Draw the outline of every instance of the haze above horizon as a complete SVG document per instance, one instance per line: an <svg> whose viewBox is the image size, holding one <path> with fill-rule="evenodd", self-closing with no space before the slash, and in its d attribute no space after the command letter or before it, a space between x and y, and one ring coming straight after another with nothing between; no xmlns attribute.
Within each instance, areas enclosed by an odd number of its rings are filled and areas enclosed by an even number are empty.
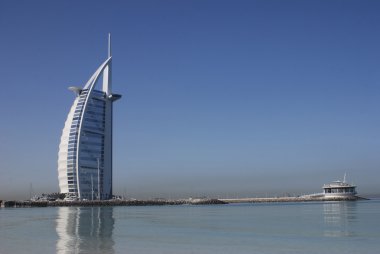
<svg viewBox="0 0 380 254"><path fill-rule="evenodd" d="M113 91L124 96L114 106L114 193L138 198L157 197L217 196L222 197L295 194L319 192L324 183L339 179L347 172L348 182L357 184L359 194L380 194L380 162L380 32L380 1L359 1L279 1L153 1L3 1L0 5L0 56L0 82L1 88L0 113L3 119L0 128L0 199L28 198L31 182L35 193L58 192L57 154L60 136L74 96L67 88L71 86L82 86L107 56L107 34L112 33L113 77Z"/></svg>

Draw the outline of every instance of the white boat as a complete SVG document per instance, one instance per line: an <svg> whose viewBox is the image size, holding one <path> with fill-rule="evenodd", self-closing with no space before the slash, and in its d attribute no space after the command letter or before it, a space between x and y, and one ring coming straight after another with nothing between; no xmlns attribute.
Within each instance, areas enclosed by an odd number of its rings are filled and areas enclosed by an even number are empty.
<svg viewBox="0 0 380 254"><path fill-rule="evenodd" d="M326 198L333 198L337 197L339 198L343 197L344 198L349 197L353 197L357 194L356 190L356 186L348 183L346 181L346 175L345 173L343 181L337 180L323 186L323 193Z"/></svg>

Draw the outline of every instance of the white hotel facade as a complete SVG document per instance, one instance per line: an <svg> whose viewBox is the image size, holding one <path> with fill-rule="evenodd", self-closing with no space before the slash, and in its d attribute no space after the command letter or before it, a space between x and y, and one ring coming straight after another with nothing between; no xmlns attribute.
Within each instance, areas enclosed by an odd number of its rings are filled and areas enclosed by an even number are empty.
<svg viewBox="0 0 380 254"><path fill-rule="evenodd" d="M112 198L112 128L113 102L122 96L112 93L112 79L111 75L112 65L112 60L110 42L110 37L109 35L108 57L106 61L100 66L88 81L83 88L75 87L68 88L76 93L76 97L71 108L64 126L59 147L58 160L58 174L60 193L67 193L80 199L108 199Z"/></svg>

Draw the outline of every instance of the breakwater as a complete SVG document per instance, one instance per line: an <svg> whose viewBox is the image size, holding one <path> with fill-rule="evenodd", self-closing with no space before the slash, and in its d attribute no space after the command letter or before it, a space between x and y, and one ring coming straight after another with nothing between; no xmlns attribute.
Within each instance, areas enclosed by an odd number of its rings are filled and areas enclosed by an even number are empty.
<svg viewBox="0 0 380 254"><path fill-rule="evenodd" d="M364 200L368 200L365 198L357 196L341 197L321 197L305 196L301 196L299 197L280 197L258 198L246 198L224 199L219 199L222 201L229 203L263 203L284 202L305 202L322 201L320 202L327 201L349 201Z"/></svg>
<svg viewBox="0 0 380 254"><path fill-rule="evenodd" d="M188 200L105 200L83 201L2 201L1 207L12 207L16 208L21 207L87 207L110 206L152 206L175 205L198 205L221 204L226 204L226 202L216 199L204 199L192 200L186 199Z"/></svg>
<svg viewBox="0 0 380 254"><path fill-rule="evenodd" d="M0 207L12 207L16 208L21 207L87 207L110 206L153 206L176 205L210 205L234 203L253 203L298 202L308 202L341 201L345 201L368 200L368 199L359 196L341 197L323 197L303 196L298 197L280 197L258 198L245 198L223 199L192 199L170 200L110 200L78 201L8 201L0 200Z"/></svg>

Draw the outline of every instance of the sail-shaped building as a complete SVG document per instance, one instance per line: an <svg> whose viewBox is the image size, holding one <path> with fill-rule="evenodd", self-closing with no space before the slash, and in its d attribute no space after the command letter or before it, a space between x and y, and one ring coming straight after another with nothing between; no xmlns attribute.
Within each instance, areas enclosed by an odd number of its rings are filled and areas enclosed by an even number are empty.
<svg viewBox="0 0 380 254"><path fill-rule="evenodd" d="M112 80L111 76L112 64L110 37L109 34L108 58L104 61L87 82L83 88L75 87L68 88L75 92L76 96L66 120L63 130L59 147L58 160L58 175L60 192L65 193L72 197L91 200L98 199L108 199L112 198L112 128L113 102L122 96L112 93Z"/></svg>

